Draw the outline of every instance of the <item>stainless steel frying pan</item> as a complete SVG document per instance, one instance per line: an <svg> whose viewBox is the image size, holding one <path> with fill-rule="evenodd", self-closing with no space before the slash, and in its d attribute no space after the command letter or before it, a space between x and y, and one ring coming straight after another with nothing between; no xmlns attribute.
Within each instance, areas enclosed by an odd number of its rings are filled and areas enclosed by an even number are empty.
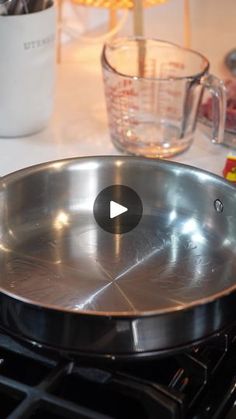
<svg viewBox="0 0 236 419"><path fill-rule="evenodd" d="M236 320L236 188L222 179L191 167L174 163L129 157L91 157L53 162L29 168L4 177L1 182L0 217L0 326L17 337L53 348L79 354L120 357L153 355L194 343L208 337ZM110 234L97 225L93 212L94 202L99 192L110 185L125 185L136 191L143 203L143 215L137 227L127 234Z"/></svg>

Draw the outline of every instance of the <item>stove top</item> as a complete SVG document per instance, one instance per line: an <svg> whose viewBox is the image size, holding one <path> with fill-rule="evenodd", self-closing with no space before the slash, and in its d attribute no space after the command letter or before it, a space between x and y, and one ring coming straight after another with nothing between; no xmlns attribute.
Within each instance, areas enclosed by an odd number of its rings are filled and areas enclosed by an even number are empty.
<svg viewBox="0 0 236 419"><path fill-rule="evenodd" d="M94 366L91 362L82 360L73 361L69 359L60 358L56 360L40 354L23 346L4 334L0 334L0 418L16 419L21 418L48 419L78 418L101 419L198 419L202 418L225 419L236 419L236 327L224 333L218 335L206 343L174 356L153 360L98 366Z"/></svg>

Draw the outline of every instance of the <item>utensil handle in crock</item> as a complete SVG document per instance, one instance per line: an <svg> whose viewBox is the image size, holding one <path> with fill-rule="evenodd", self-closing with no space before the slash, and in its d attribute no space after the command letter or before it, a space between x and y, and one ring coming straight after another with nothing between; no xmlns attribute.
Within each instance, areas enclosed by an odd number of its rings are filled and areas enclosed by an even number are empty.
<svg viewBox="0 0 236 419"><path fill-rule="evenodd" d="M202 77L201 81L201 85L209 91L212 97L212 121L213 125L212 136L212 142L218 144L222 143L224 139L225 120L226 114L226 89L223 81L216 77L210 74Z"/></svg>

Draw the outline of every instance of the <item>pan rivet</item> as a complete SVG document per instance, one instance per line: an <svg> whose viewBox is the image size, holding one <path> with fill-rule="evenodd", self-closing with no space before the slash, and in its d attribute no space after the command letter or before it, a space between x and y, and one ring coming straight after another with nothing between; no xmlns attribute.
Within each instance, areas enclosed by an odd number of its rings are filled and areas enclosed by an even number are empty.
<svg viewBox="0 0 236 419"><path fill-rule="evenodd" d="M214 205L215 209L218 213L222 213L224 208L223 203L218 199L217 198L214 202Z"/></svg>

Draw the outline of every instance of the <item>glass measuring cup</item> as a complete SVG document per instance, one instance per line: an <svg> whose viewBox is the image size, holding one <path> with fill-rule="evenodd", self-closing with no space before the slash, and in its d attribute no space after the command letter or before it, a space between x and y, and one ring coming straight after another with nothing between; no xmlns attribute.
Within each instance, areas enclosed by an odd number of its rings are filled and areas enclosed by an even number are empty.
<svg viewBox="0 0 236 419"><path fill-rule="evenodd" d="M150 157L169 157L182 152L190 146L193 140L199 107L204 89L208 89L213 98L213 122L212 141L220 144L223 140L226 105L226 94L223 82L216 77L209 74L209 63L207 59L197 52L189 50L168 42L138 37L120 39L115 39L104 46L101 58L109 123L112 141L118 149L132 154Z"/></svg>

